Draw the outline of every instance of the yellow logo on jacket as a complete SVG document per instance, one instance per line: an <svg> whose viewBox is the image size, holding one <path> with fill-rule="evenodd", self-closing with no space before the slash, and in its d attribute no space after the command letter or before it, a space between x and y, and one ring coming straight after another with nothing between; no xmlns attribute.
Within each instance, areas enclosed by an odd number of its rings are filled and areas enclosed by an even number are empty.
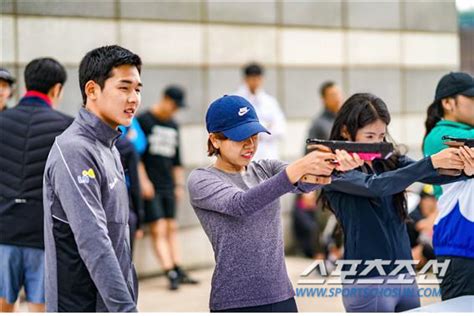
<svg viewBox="0 0 474 316"><path fill-rule="evenodd" d="M87 176L92 179L95 179L95 173L93 169L91 168L88 170L83 170L82 173L83 176Z"/></svg>
<svg viewBox="0 0 474 316"><path fill-rule="evenodd" d="M89 170L84 170L82 171L82 175L80 175L77 177L80 184L88 184L90 180L90 179L94 179L96 178L94 170L91 168L87 169Z"/></svg>

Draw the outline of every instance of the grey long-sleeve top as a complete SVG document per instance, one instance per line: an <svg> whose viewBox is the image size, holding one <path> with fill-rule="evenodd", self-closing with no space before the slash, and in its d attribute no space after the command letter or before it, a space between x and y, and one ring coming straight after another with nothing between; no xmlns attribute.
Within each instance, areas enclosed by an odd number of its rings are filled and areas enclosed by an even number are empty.
<svg viewBox="0 0 474 316"><path fill-rule="evenodd" d="M279 197L289 192L300 193L318 189L319 186L298 183L297 187L290 182L285 171L287 164L276 160L262 160L250 164L244 173L226 173L213 167L199 168L193 171L188 178L188 185L191 203L213 247L216 264L212 280L210 303L211 310L218 310L269 304L285 300L294 296L294 292L286 271Z"/></svg>

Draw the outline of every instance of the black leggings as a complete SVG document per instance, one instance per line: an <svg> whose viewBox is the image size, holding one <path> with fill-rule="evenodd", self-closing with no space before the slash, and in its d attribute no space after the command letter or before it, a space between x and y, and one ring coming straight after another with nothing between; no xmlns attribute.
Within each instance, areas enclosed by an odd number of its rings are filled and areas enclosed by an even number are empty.
<svg viewBox="0 0 474 316"><path fill-rule="evenodd" d="M211 312L254 312L298 312L297 306L293 297L284 301L279 302L265 305L246 307L226 309L224 310L211 310Z"/></svg>

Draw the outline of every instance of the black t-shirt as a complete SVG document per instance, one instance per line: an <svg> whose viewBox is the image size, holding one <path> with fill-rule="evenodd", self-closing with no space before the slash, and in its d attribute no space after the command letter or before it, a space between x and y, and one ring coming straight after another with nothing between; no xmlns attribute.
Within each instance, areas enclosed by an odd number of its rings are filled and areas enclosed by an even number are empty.
<svg viewBox="0 0 474 316"><path fill-rule="evenodd" d="M148 175L154 186L156 191L160 193L172 193L174 188L173 167L177 166L181 166L179 136L179 130L177 125L173 120L163 121L154 116L151 112L146 112L137 118L147 138L147 147L142 159L144 163Z"/></svg>

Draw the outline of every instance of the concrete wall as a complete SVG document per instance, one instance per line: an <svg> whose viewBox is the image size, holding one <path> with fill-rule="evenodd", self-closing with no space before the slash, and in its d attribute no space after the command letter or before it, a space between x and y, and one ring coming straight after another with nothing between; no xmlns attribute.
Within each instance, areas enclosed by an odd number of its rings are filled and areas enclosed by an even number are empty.
<svg viewBox="0 0 474 316"><path fill-rule="evenodd" d="M461 58L461 69L472 74L474 73L474 26L472 27L466 27L460 29L460 36Z"/></svg>
<svg viewBox="0 0 474 316"><path fill-rule="evenodd" d="M107 44L120 44L139 54L144 62L142 79L144 84L142 110L146 109L157 100L163 87L170 83L179 83L187 89L190 108L181 113L183 158L188 169L210 163L205 154L206 135L203 121L205 110L210 101L237 88L240 83L240 66L249 61L259 61L267 67L266 89L277 97L289 121L289 132L281 147L283 159L290 160L300 156L310 119L322 109L317 89L324 80L331 79L340 83L347 96L356 92L373 92L386 101L394 117L390 130L396 141L407 144L414 157L419 155L425 109L432 99L436 82L445 72L459 68L459 41L456 10L454 1L270 1L92 1L2 0L0 22L2 40L0 62L19 76L27 62L38 56L51 56L66 64L69 74L62 110L74 116L80 106L77 69L81 58L90 49ZM185 260L197 265L212 262L211 249L188 203L182 203L179 212ZM138 265L142 271L153 271L156 267L146 240L138 245ZM16 97L25 91L20 81ZM287 198L283 200L287 211L291 201Z"/></svg>

